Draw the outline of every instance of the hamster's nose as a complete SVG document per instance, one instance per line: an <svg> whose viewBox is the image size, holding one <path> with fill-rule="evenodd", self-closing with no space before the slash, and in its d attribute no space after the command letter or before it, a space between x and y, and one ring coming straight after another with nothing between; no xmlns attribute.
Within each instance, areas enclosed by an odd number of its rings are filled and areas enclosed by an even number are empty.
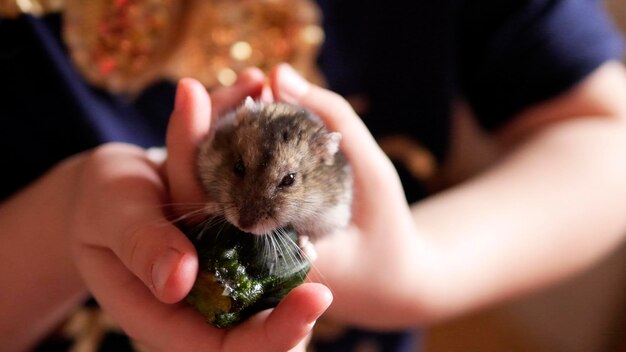
<svg viewBox="0 0 626 352"><path fill-rule="evenodd" d="M260 214L256 211L252 209L247 209L245 208L240 211L239 220L239 225L243 231L251 229L257 222L258 222Z"/></svg>

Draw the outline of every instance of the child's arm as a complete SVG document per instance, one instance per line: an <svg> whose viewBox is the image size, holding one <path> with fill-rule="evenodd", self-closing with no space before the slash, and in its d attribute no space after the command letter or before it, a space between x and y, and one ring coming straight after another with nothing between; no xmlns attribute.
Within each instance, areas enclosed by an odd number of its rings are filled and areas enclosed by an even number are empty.
<svg viewBox="0 0 626 352"><path fill-rule="evenodd" d="M64 161L0 206L0 288L0 340L4 342L3 351L21 351L32 347L86 297L88 288L106 312L113 317L130 336L148 348L169 351L194 351L199 350L222 351L272 351L289 349L305 340L314 322L329 305L332 297L326 288L318 284L306 283L293 290L274 310L261 312L241 325L229 330L219 330L208 325L201 316L181 300L193 285L197 269L197 257L192 244L169 220L167 209L171 201L167 184L160 166L149 160L144 150L127 144L108 144ZM206 91L198 84L181 84L181 93L188 97L174 115L182 124L189 119L207 119L211 116ZM225 98L246 92L236 86L215 94L218 106L220 94ZM203 110L209 115L196 115ZM201 106L199 111L189 106Z"/></svg>
<svg viewBox="0 0 626 352"><path fill-rule="evenodd" d="M309 84L282 65L273 74L273 88L275 96L304 106L316 112L334 129L343 134L342 147L354 167L356 182L353 224L347 232L318 243L319 258L316 264L324 276L320 279L334 289L335 302L330 312L336 319L367 326L392 327L412 325L444 318L541 287L572 274L588 266L617 245L626 233L626 106L626 79L622 65L608 62L571 91L521 115L502 136L509 145L504 157L486 172L447 191L409 208L404 199L398 177L365 127L345 101L335 94Z"/></svg>
<svg viewBox="0 0 626 352"><path fill-rule="evenodd" d="M69 248L69 241L66 233L67 212L70 207L71 195L78 177L82 156L78 156L59 164L45 175L23 190L14 195L0 205L0 297L0 340L7 351L23 351L31 347L54 327L87 297L87 290L75 267Z"/></svg>

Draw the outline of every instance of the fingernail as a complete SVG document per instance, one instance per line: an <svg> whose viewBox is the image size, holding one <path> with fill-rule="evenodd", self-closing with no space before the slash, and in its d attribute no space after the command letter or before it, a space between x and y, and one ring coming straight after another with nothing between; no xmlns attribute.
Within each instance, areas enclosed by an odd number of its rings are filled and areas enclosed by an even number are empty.
<svg viewBox="0 0 626 352"><path fill-rule="evenodd" d="M177 111L181 110L186 104L187 102L187 94L186 89L183 88L180 80L177 86L175 98L174 110Z"/></svg>
<svg viewBox="0 0 626 352"><path fill-rule="evenodd" d="M235 85L240 85L247 84L250 82L260 81L264 80L264 73L260 69L251 67L244 70L239 74L236 81L235 80Z"/></svg>
<svg viewBox="0 0 626 352"><path fill-rule="evenodd" d="M311 327L311 328L315 325L317 321L325 311L326 309L323 310L314 314L311 314L305 321L305 323L306 325Z"/></svg>
<svg viewBox="0 0 626 352"><path fill-rule="evenodd" d="M282 64L281 67L282 72L282 76L278 83L280 91L281 97L288 102L295 103L306 93L309 88L309 83L298 73L288 64Z"/></svg>
<svg viewBox="0 0 626 352"><path fill-rule="evenodd" d="M171 275L177 268L180 261L182 257L182 253L175 249L169 248L166 253L165 253L160 257L157 260L154 264L152 270L152 281L155 291L160 292L163 290L168 280Z"/></svg>
<svg viewBox="0 0 626 352"><path fill-rule="evenodd" d="M332 302L333 300L333 296L329 289L324 289L319 293L323 298L324 304L320 308L320 309L311 314L307 317L305 321L307 325L313 327L322 314L326 311Z"/></svg>

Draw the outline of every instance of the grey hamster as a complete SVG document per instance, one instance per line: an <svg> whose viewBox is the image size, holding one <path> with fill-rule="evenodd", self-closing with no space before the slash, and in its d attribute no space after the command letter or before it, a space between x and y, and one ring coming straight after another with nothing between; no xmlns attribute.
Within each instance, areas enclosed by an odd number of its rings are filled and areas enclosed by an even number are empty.
<svg viewBox="0 0 626 352"><path fill-rule="evenodd" d="M210 212L222 215L230 222L244 231L260 235L269 234L275 229L291 225L301 234L313 239L347 226L351 216L353 181L350 166L339 148L341 136L338 132L329 132L319 118L303 108L284 103L255 101L248 97L243 105L219 118L212 133L201 143L197 159L198 174L207 196L207 208Z"/></svg>

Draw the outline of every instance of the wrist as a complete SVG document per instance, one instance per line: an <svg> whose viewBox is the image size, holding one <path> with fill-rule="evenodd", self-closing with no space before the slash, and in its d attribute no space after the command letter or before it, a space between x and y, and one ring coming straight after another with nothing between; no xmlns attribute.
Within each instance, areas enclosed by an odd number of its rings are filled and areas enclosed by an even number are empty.
<svg viewBox="0 0 626 352"><path fill-rule="evenodd" d="M11 287L11 290L0 291L0 304L1 318L4 324L0 324L0 341L11 341L6 350L25 350L44 336L62 320L78 304L85 299L87 292L73 263L67 233L67 214L70 208L71 195L80 169L82 156L75 156L60 163L37 180L5 201L0 207L0 226L3 230L3 235L0 239L0 257L12 264L0 266L0 287Z"/></svg>

